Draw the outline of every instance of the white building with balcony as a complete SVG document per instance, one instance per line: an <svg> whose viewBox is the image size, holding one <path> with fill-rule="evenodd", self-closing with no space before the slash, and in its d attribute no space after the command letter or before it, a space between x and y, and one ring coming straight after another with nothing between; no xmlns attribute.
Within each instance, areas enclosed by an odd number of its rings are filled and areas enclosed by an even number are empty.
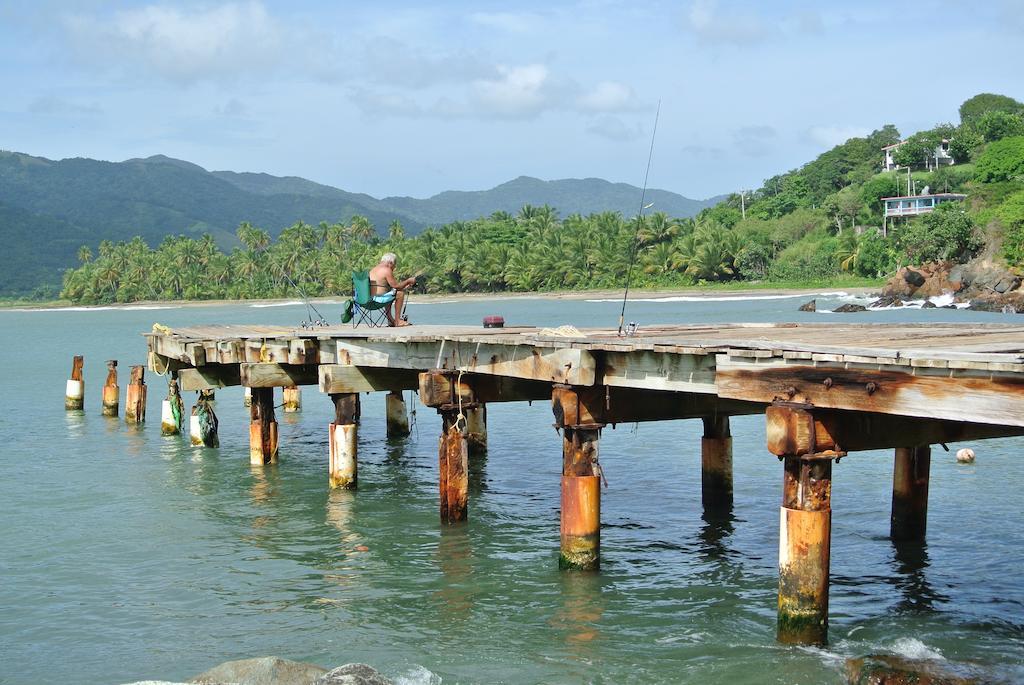
<svg viewBox="0 0 1024 685"><path fill-rule="evenodd" d="M941 165L953 165L955 161L949 150L949 140L943 139L930 156L925 159L926 168L931 169L936 168ZM885 154L884 167L884 171L891 171L897 169L899 165L894 162L893 157L895 150L904 145L908 141L901 141L899 142L882 148Z"/></svg>
<svg viewBox="0 0 1024 685"><path fill-rule="evenodd" d="M938 205L948 202L965 200L967 195L954 193L938 193L912 196L887 197L882 199L885 205L884 217L887 219L893 217L910 217L932 212Z"/></svg>

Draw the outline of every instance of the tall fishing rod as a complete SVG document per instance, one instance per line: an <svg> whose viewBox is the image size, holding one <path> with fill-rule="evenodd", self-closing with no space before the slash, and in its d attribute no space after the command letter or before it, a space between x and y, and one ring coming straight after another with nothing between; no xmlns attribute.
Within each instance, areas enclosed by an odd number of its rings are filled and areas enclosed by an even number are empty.
<svg viewBox="0 0 1024 685"><path fill-rule="evenodd" d="M309 323L309 327L313 327L317 325L326 326L326 317L320 312L316 308L305 294L303 290L294 282L287 272L282 269L282 273L291 285L292 285L302 298L306 307L308 319L302 324L305 329ZM318 319L313 318L312 312L316 312Z"/></svg>
<svg viewBox="0 0 1024 685"><path fill-rule="evenodd" d="M659 99L655 117L646 169L645 173L637 222L631 247L621 311L618 326L618 336L624 336L624 317L634 263L637 251L639 233L642 225L644 210L652 205L645 205L645 199L650 169L652 161L655 139L660 112L661 100Z"/></svg>

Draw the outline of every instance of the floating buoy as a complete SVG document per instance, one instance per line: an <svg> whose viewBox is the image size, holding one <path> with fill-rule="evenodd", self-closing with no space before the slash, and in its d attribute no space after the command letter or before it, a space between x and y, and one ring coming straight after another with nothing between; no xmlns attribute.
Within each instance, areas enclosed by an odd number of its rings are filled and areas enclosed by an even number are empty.
<svg viewBox="0 0 1024 685"><path fill-rule="evenodd" d="M956 452L956 460L958 463L967 464L975 462L975 452L970 448L962 448Z"/></svg>

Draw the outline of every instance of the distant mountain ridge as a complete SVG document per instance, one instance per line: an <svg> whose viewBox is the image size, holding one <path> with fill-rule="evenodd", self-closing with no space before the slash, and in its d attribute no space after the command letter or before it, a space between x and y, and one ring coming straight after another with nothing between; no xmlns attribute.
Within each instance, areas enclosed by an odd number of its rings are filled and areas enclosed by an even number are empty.
<svg viewBox="0 0 1024 685"><path fill-rule="evenodd" d="M611 211L633 216L639 209L640 188L594 178L545 181L523 176L486 191L447 191L426 199L391 197L381 199L328 186L298 177L277 177L265 173L209 171L190 162L159 155L116 162L72 158L56 161L15 152L0 151L0 237L7 248L0 260L0 295L22 295L36 290L54 292L58 289L63 269L75 265L78 246L95 247L101 240L124 241L138 235L153 247L169 235L211 235L225 249L237 244L235 229L246 220L276 235L284 228L300 220L310 223L347 221L356 215L364 215L383 233L392 221L399 220L411 236L427 226L486 216L498 211L515 213L525 204L554 206L562 216ZM721 199L693 200L668 191L647 189L648 202L653 201L655 210L679 217L692 216Z"/></svg>

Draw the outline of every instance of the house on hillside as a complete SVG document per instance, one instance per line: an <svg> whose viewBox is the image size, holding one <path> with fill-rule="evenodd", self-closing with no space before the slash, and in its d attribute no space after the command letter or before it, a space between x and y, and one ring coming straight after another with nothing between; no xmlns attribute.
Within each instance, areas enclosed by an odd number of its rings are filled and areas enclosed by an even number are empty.
<svg viewBox="0 0 1024 685"><path fill-rule="evenodd" d="M967 195L955 193L937 193L911 196L902 196L881 198L885 206L884 215L885 219L897 217L910 217L932 212L940 204L953 201L964 201Z"/></svg>
<svg viewBox="0 0 1024 685"><path fill-rule="evenodd" d="M949 139L943 139L939 145L934 149L933 154L926 159L926 165L929 169L936 168L941 165L944 166L953 165L955 162L949 150ZM895 150L907 143L905 140L894 144L886 146L882 148L885 156L884 163L884 171L890 171L895 170L899 166L894 162L893 155Z"/></svg>

